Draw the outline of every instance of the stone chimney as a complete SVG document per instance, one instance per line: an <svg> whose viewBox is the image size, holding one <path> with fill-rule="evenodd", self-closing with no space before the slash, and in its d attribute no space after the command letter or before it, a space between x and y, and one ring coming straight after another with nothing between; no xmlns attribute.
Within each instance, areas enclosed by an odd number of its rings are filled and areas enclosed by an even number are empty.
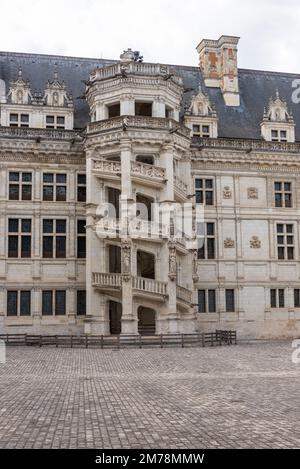
<svg viewBox="0 0 300 469"><path fill-rule="evenodd" d="M206 87L219 87L222 91L225 103L228 106L239 106L240 104L238 80L237 57L237 45L240 37L230 36L222 36L217 40L203 39L196 48L199 55L199 64L204 80Z"/></svg>

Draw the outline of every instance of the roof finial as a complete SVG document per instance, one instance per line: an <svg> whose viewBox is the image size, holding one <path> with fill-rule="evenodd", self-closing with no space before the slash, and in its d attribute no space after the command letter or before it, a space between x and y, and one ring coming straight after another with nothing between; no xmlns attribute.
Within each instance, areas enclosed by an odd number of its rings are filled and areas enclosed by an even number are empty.
<svg viewBox="0 0 300 469"><path fill-rule="evenodd" d="M277 87L276 89L276 97L278 100L279 96L279 92Z"/></svg>
<svg viewBox="0 0 300 469"><path fill-rule="evenodd" d="M22 78L22 69L20 66L18 72L18 77L21 78Z"/></svg>
<svg viewBox="0 0 300 469"><path fill-rule="evenodd" d="M57 67L55 64L54 75L54 80L57 81L58 79L58 74Z"/></svg>

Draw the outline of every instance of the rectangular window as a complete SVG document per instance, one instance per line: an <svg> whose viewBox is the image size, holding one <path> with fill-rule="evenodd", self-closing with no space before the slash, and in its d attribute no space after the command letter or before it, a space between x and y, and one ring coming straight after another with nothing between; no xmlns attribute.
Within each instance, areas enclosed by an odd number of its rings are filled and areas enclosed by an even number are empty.
<svg viewBox="0 0 300 469"><path fill-rule="evenodd" d="M151 117L152 115L152 102L135 102L135 115L138 116L147 116Z"/></svg>
<svg viewBox="0 0 300 469"><path fill-rule="evenodd" d="M66 290L44 290L42 293L42 315L66 315Z"/></svg>
<svg viewBox="0 0 300 469"><path fill-rule="evenodd" d="M7 291L7 316L29 316L31 313L31 291L21 290L23 291Z"/></svg>
<svg viewBox="0 0 300 469"><path fill-rule="evenodd" d="M279 207L290 208L292 207L292 186L291 182L275 182L274 185L275 203L275 207Z"/></svg>
<svg viewBox="0 0 300 469"><path fill-rule="evenodd" d="M273 141L286 142L287 140L287 131L285 130L277 130L273 129L275 130L271 130L271 140Z"/></svg>
<svg viewBox="0 0 300 469"><path fill-rule="evenodd" d="M234 290L232 289L226 289L225 292L226 310L226 312L234 312L235 310L235 299Z"/></svg>
<svg viewBox="0 0 300 469"><path fill-rule="evenodd" d="M8 219L8 258L17 258L19 257L24 258L31 258L31 219Z"/></svg>
<svg viewBox="0 0 300 469"><path fill-rule="evenodd" d="M46 117L46 128L53 129L65 129L65 118L64 116L48 115Z"/></svg>
<svg viewBox="0 0 300 469"><path fill-rule="evenodd" d="M53 313L53 305L52 296L52 292L51 290L49 291L43 291L42 294L42 315L52 315Z"/></svg>
<svg viewBox="0 0 300 469"><path fill-rule="evenodd" d="M66 291L64 290L56 290L55 293L55 315L65 315L66 313Z"/></svg>
<svg viewBox="0 0 300 469"><path fill-rule="evenodd" d="M208 205L213 205L214 201L213 186L213 179L201 179L197 178L195 181L195 191L196 203Z"/></svg>
<svg viewBox="0 0 300 469"><path fill-rule="evenodd" d="M86 256L86 230L85 226L86 222L85 220L78 220L77 223L77 257L80 258L85 258Z"/></svg>
<svg viewBox="0 0 300 469"><path fill-rule="evenodd" d="M66 220L43 219L43 258L66 258Z"/></svg>
<svg viewBox="0 0 300 469"><path fill-rule="evenodd" d="M9 126L12 127L29 127L29 114L17 113L10 113L10 121Z"/></svg>
<svg viewBox="0 0 300 469"><path fill-rule="evenodd" d="M84 290L78 290L77 293L77 315L86 315L86 291Z"/></svg>
<svg viewBox="0 0 300 469"><path fill-rule="evenodd" d="M295 307L299 308L300 306L300 289L294 289L294 307L297 308Z"/></svg>
<svg viewBox="0 0 300 469"><path fill-rule="evenodd" d="M284 293L284 289L270 289L270 302L271 308L284 308L285 306L285 300Z"/></svg>
<svg viewBox="0 0 300 469"><path fill-rule="evenodd" d="M216 291L212 289L207 289L209 290L198 290L198 312L201 313L216 312Z"/></svg>
<svg viewBox="0 0 300 469"><path fill-rule="evenodd" d="M293 224L283 224L279 223L281 224L277 224L277 254L279 260L290 260L294 259L294 243Z"/></svg>
<svg viewBox="0 0 300 469"><path fill-rule="evenodd" d="M215 259L215 224L210 222L205 223L197 223L197 230L198 252L198 259Z"/></svg>
<svg viewBox="0 0 300 469"><path fill-rule="evenodd" d="M21 200L25 201L27 200L31 200L32 196L32 173L28 172L9 172L9 200Z"/></svg>
<svg viewBox="0 0 300 469"><path fill-rule="evenodd" d="M192 136L195 137L199 137L206 138L210 137L210 126L206 124L202 125L200 124L196 124L192 126Z"/></svg>
<svg viewBox="0 0 300 469"><path fill-rule="evenodd" d="M78 174L77 177L77 201L80 202L86 202L86 175L84 174Z"/></svg>
<svg viewBox="0 0 300 469"><path fill-rule="evenodd" d="M57 174L49 173L43 173L43 201L66 201L67 185L67 175L58 173Z"/></svg>

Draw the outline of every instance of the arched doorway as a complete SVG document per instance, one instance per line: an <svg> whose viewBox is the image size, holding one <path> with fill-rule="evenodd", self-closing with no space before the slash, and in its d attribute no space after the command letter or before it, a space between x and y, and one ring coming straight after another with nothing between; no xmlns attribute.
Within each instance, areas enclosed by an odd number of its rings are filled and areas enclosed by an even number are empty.
<svg viewBox="0 0 300 469"><path fill-rule="evenodd" d="M110 334L115 335L117 335L121 333L121 326L122 308L122 304L114 301L109 301L109 316Z"/></svg>
<svg viewBox="0 0 300 469"><path fill-rule="evenodd" d="M138 309L138 333L142 335L154 335L156 331L156 314L155 310L141 306Z"/></svg>

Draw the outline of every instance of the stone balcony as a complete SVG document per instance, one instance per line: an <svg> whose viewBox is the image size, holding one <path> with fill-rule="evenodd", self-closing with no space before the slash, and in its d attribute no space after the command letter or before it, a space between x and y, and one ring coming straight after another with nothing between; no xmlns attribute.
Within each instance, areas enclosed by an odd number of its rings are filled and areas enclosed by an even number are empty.
<svg viewBox="0 0 300 469"><path fill-rule="evenodd" d="M56 140L74 142L76 141L81 142L82 138L80 134L76 131L72 130L66 130L35 128L23 127L25 128L17 127L8 127L0 126L0 138L6 138L17 139L15 138L35 140L38 142L41 140Z"/></svg>
<svg viewBox="0 0 300 469"><path fill-rule="evenodd" d="M133 293L135 296L140 294L141 293L148 293L165 297L167 296L167 284L168 283L159 281L152 279L140 277L137 276L132 278L132 286L134 291Z"/></svg>
<svg viewBox="0 0 300 469"><path fill-rule="evenodd" d="M177 285L176 288L176 292L177 302L185 304L183 305L185 306L189 306L192 304L193 298L193 292L190 290L179 285Z"/></svg>
<svg viewBox="0 0 300 469"><path fill-rule="evenodd" d="M87 134L97 134L110 131L131 129L140 130L151 130L162 131L172 133L176 133L189 139L190 137L190 129L184 126L178 122L172 119L157 117L135 116L128 116L121 116L103 120L89 123L87 127Z"/></svg>
<svg viewBox="0 0 300 469"><path fill-rule="evenodd" d="M192 148L196 149L198 148L221 149L240 150L249 153L252 151L267 152L279 152L300 153L300 143L281 142L271 141L266 141L262 139L250 139L228 138L208 138L192 137Z"/></svg>

